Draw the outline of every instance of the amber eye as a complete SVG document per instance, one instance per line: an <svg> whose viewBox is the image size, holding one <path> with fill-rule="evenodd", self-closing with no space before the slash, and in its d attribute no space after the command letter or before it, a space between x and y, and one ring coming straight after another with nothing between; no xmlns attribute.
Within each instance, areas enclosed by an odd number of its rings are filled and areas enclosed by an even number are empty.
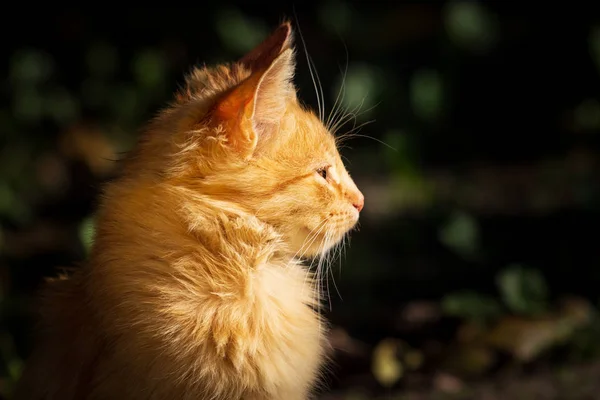
<svg viewBox="0 0 600 400"><path fill-rule="evenodd" d="M327 171L327 167L322 167L324 168L320 168L316 171L323 179L327 180L328 175Z"/></svg>

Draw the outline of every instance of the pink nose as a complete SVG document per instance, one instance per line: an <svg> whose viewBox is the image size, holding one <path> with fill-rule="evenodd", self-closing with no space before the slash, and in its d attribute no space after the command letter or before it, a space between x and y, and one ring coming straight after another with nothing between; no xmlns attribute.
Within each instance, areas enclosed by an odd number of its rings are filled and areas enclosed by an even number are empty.
<svg viewBox="0 0 600 400"><path fill-rule="evenodd" d="M364 195L360 192L358 192L356 197L353 201L353 205L359 212L363 209L364 205Z"/></svg>

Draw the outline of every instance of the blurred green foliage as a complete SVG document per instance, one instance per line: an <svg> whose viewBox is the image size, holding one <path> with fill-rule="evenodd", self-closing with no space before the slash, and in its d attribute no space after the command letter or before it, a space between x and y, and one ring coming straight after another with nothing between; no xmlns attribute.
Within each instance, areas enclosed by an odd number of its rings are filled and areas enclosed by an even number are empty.
<svg viewBox="0 0 600 400"><path fill-rule="evenodd" d="M464 212L455 212L449 216L447 223L440 228L439 235L440 241L448 247L463 257L468 258L476 256L479 249L479 235L477 222L472 216Z"/></svg>
<svg viewBox="0 0 600 400"><path fill-rule="evenodd" d="M546 282L542 274L539 270L524 267L520 265L513 264L506 267L498 273L496 279L498 290L498 297L493 297L473 291L462 291L446 295L442 301L443 310L450 315L472 320L486 321L508 312L518 315L537 316L551 310L548 301L548 290Z"/></svg>
<svg viewBox="0 0 600 400"><path fill-rule="evenodd" d="M498 284L503 301L512 312L520 314L535 315L547 310L548 304L548 289L543 276L539 270L527 268L519 265L510 265L503 270L497 277Z"/></svg>
<svg viewBox="0 0 600 400"><path fill-rule="evenodd" d="M498 317L503 314L502 306L497 299L491 296L487 296L473 291L463 291L452 293L445 296L442 300L442 308L447 315L453 316L469 320L484 322Z"/></svg>
<svg viewBox="0 0 600 400"><path fill-rule="evenodd" d="M473 51L486 51L492 46L497 39L497 31L496 22L483 5L477 2L455 1L451 1L446 6L446 27L449 37L458 45Z"/></svg>
<svg viewBox="0 0 600 400"><path fill-rule="evenodd" d="M92 217L88 217L81 222L79 229L79 236L82 243L87 252L91 249L93 242L95 231L95 222Z"/></svg>

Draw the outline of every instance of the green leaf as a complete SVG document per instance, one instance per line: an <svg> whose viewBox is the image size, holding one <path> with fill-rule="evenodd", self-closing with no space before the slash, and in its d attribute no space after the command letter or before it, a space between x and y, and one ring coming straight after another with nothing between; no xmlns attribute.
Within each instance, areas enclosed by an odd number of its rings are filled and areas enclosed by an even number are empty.
<svg viewBox="0 0 600 400"><path fill-rule="evenodd" d="M410 136L408 133L397 129L391 129L384 134L383 142L387 144L383 149L386 160L391 170L399 174L404 178L408 176L412 177L421 175L415 163L414 157L415 149Z"/></svg>
<svg viewBox="0 0 600 400"><path fill-rule="evenodd" d="M220 36L225 46L229 49L237 53L242 54L249 51L268 35L268 30L263 22L247 17L238 8L228 8L219 11L215 19L217 32Z"/></svg>
<svg viewBox="0 0 600 400"><path fill-rule="evenodd" d="M547 309L548 291L545 279L539 270L529 268L516 264L510 265L500 272L497 278L497 282L503 301L509 309L515 313L529 315L535 315L545 311Z"/></svg>
<svg viewBox="0 0 600 400"><path fill-rule="evenodd" d="M14 221L24 221L29 215L29 210L26 202L19 201L18 196L13 187L4 181L0 181L0 215L8 218Z"/></svg>
<svg viewBox="0 0 600 400"><path fill-rule="evenodd" d="M15 84L30 86L39 84L47 80L51 77L54 70L54 62L49 54L33 49L26 49L15 53L11 58L10 77L11 81Z"/></svg>
<svg viewBox="0 0 600 400"><path fill-rule="evenodd" d="M95 234L95 222L92 216L83 220L80 226L79 231L79 236L82 244L87 252L89 252L93 243L93 239Z"/></svg>
<svg viewBox="0 0 600 400"><path fill-rule="evenodd" d="M474 51L486 51L496 42L498 35L497 22L487 11L483 5L473 1L450 1L446 7L445 18L446 29L451 40L458 46Z"/></svg>
<svg viewBox="0 0 600 400"><path fill-rule="evenodd" d="M321 3L318 9L318 16L321 23L324 28L336 34L341 34L350 29L352 21L352 10L347 3L337 0L331 0Z"/></svg>
<svg viewBox="0 0 600 400"><path fill-rule="evenodd" d="M29 123L36 123L40 121L43 113L43 98L39 90L35 87L23 86L25 87L19 87L15 89L12 100L12 109L15 117L19 120Z"/></svg>
<svg viewBox="0 0 600 400"><path fill-rule="evenodd" d="M154 90L161 89L167 74L167 66L163 57L160 52L152 49L147 49L137 53L134 58L132 64L132 69L136 80L140 86L144 89Z"/></svg>
<svg viewBox="0 0 600 400"><path fill-rule="evenodd" d="M385 81L380 70L375 66L363 63L354 63L349 65L345 77L343 73L338 76L338 80L332 93L332 99L336 99L339 92L340 98L340 109L348 111L337 116L336 120L347 115L353 115L356 121L363 122L370 117L376 104L376 100L384 87ZM353 118L348 121L353 121Z"/></svg>
<svg viewBox="0 0 600 400"><path fill-rule="evenodd" d="M411 101L413 110L416 115L425 120L438 118L442 109L442 102L443 90L441 78L437 71L427 69L423 69L414 74L410 82Z"/></svg>
<svg viewBox="0 0 600 400"><path fill-rule="evenodd" d="M461 291L446 295L442 300L441 306L443 311L446 315L463 318L470 320L485 320L494 318L501 314L502 310L501 304L495 299L491 297L471 291Z"/></svg>
<svg viewBox="0 0 600 400"><path fill-rule="evenodd" d="M16 358L12 358L14 359L9 360L7 367L10 377L15 380L19 379L20 376L23 369L23 363L20 359Z"/></svg>
<svg viewBox="0 0 600 400"><path fill-rule="evenodd" d="M110 110L114 118L120 123L125 123L131 121L137 121L137 120L143 111L142 99L140 93L134 85L124 83L118 86L115 86L110 94Z"/></svg>
<svg viewBox="0 0 600 400"><path fill-rule="evenodd" d="M577 127L581 129L588 130L598 130L600 127L600 102L595 99L587 99L582 102L575 108L574 115L574 121Z"/></svg>
<svg viewBox="0 0 600 400"><path fill-rule="evenodd" d="M44 94L44 99L43 107L46 114L55 120L58 124L66 125L74 121L79 114L79 105L75 98L63 87L54 87Z"/></svg>
<svg viewBox="0 0 600 400"><path fill-rule="evenodd" d="M471 258L477 255L479 244L479 228L476 220L470 215L464 212L458 211L452 214L444 226L441 227L438 234L439 240L446 246L458 254L465 258Z"/></svg>

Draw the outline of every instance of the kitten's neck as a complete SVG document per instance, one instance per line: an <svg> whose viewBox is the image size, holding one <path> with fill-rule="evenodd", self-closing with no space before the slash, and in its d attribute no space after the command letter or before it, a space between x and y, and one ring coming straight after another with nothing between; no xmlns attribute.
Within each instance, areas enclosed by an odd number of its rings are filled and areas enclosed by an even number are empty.
<svg viewBox="0 0 600 400"><path fill-rule="evenodd" d="M127 256L132 258L130 264L144 264L148 259L165 261L165 268L179 269L218 268L234 275L248 269L258 268L261 264L274 263L283 265L298 264L283 237L274 227L262 221L235 203L217 200L201 193L178 187L154 188L149 191L142 207L135 200L140 198L139 192L133 190L113 191L117 196L107 198L98 219L99 226L94 255L100 262L122 258L122 253L127 252Z"/></svg>

